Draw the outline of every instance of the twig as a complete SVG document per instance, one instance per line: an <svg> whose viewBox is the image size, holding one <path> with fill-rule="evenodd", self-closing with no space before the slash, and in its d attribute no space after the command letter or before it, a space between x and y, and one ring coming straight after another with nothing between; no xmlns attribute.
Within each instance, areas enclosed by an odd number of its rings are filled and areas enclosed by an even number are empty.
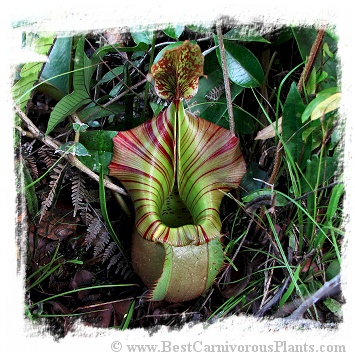
<svg viewBox="0 0 355 357"><path fill-rule="evenodd" d="M329 281L325 282L324 285L302 303L287 319L301 319L306 311L316 303L320 300L324 299L328 296L336 295L339 291L340 286L341 278L340 274L339 274Z"/></svg>
<svg viewBox="0 0 355 357"><path fill-rule="evenodd" d="M40 131L27 116L20 108L18 105L15 105L14 108L17 114L27 126L29 131L31 132L34 137L41 141L47 146L55 150L59 149L60 143L54 139ZM69 153L68 153L63 156L69 163L88 175L90 177L99 183L99 176L92 171L75 157ZM122 195L127 195L126 191L120 187L104 179L104 184L107 188L117 192Z"/></svg>
<svg viewBox="0 0 355 357"><path fill-rule="evenodd" d="M227 64L224 45L222 32L221 21L218 21L216 25L218 41L219 43L220 54L222 63L222 67L224 82L226 98L228 112L229 120L229 124L230 130L234 135L235 131L234 117L232 103L230 86L228 72Z"/></svg>
<svg viewBox="0 0 355 357"><path fill-rule="evenodd" d="M325 29L320 29L317 33L316 39L315 40L310 51L310 53L305 67L304 68L298 83L297 87L299 92L301 92L303 87L304 83L306 83L308 79L315 61L325 34Z"/></svg>
<svg viewBox="0 0 355 357"><path fill-rule="evenodd" d="M264 316L266 312L272 308L281 298L285 290L288 285L290 280L290 276L287 276L287 277L284 282L280 289L278 291L264 306L260 307L260 308L255 315L256 317L260 317Z"/></svg>

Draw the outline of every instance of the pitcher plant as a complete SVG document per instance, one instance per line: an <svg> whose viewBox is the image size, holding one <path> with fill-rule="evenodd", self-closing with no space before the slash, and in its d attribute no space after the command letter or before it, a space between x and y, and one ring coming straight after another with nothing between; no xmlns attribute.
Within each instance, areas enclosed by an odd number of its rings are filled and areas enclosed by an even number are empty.
<svg viewBox="0 0 355 357"><path fill-rule="evenodd" d="M230 131L194 115L184 108L184 99L192 98L197 93L199 77L203 76L204 58L198 45L186 41L175 48L167 49L151 68L151 72L156 93L162 98L171 101L170 105L154 118L130 130L119 132L114 139L114 151L112 160L109 166L110 174L120 180L133 201L135 213L135 223L132 246L132 260L133 268L149 289L148 298L153 301L164 300L172 302L186 301L196 298L210 288L224 263L224 255L222 243L222 225L219 209L225 193L238 186L246 170L246 166L239 145L238 138Z"/></svg>

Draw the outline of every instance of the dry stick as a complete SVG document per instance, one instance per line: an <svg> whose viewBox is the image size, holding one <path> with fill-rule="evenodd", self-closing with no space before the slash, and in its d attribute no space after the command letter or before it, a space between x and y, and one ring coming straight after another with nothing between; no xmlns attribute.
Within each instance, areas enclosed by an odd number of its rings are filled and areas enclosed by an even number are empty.
<svg viewBox="0 0 355 357"><path fill-rule="evenodd" d="M301 319L306 311L320 300L338 293L340 289L341 278L340 274L339 274L329 281L325 282L323 286L319 289L311 296L304 301L287 319Z"/></svg>
<svg viewBox="0 0 355 357"><path fill-rule="evenodd" d="M230 131L234 134L235 134L235 130L234 117L232 103L230 86L228 73L227 64L224 45L221 25L221 21L219 21L216 26L220 52L221 59L222 63L222 67L224 82L225 90L227 105L229 120Z"/></svg>
<svg viewBox="0 0 355 357"><path fill-rule="evenodd" d="M317 33L317 35L310 51L310 53L305 67L304 68L297 86L299 92L301 92L303 88L303 86L307 81L308 79L317 56L322 42L325 34L325 29L320 29Z"/></svg>
<svg viewBox="0 0 355 357"><path fill-rule="evenodd" d="M59 142L47 135L47 136L37 128L24 112L20 109L18 105L15 105L14 108L17 114L27 126L29 131L31 132L34 137L43 142L46 146L50 147L55 150L59 149L60 144ZM77 158L69 153L68 153L63 156L69 163L88 175L90 177L99 183L99 176L92 171L86 166L80 162ZM104 180L104 184L107 188L126 196L127 194L125 190L111 182Z"/></svg>

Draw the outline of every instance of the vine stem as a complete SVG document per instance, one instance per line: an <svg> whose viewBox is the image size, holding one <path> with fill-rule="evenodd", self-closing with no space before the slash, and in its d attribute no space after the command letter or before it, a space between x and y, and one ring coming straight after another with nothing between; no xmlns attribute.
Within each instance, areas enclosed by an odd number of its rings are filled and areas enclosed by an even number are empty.
<svg viewBox="0 0 355 357"><path fill-rule="evenodd" d="M37 139L41 141L47 146L55 150L59 148L60 144L58 141L40 131L27 116L20 108L18 105L14 105L14 109L16 113L26 125L31 134ZM99 183L99 176L96 174L70 153L68 153L63 156L70 164L74 166L81 171L85 173L90 177ZM104 180L104 184L107 188L112 190L122 195L127 196L127 194L125 190L111 182Z"/></svg>
<svg viewBox="0 0 355 357"><path fill-rule="evenodd" d="M229 80L227 64L224 44L223 39L222 30L222 26L221 21L218 21L216 25L218 41L219 45L220 54L222 63L222 67L224 82L226 97L229 120L229 124L230 130L233 134L235 134L235 130L234 117L232 103L230 84Z"/></svg>

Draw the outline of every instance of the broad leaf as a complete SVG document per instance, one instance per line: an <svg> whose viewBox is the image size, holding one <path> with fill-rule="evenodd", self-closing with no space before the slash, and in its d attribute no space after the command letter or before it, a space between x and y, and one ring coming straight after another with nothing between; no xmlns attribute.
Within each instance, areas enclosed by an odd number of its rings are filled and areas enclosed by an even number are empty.
<svg viewBox="0 0 355 357"><path fill-rule="evenodd" d="M124 106L120 104L112 104L105 107L103 107L99 105L94 105L94 103L90 103L87 107L81 110L78 114L81 120L85 122L91 121L97 119L107 116L114 115L119 115L119 114L124 112Z"/></svg>
<svg viewBox="0 0 355 357"><path fill-rule="evenodd" d="M170 26L168 27L163 30L164 33L170 37L176 40L178 40L182 33L183 33L185 27L184 25L180 25L176 24L178 25Z"/></svg>
<svg viewBox="0 0 355 357"><path fill-rule="evenodd" d="M305 107L303 101L298 91L295 83L292 83L291 87L285 102L283 110L282 123L282 135L284 146L285 146L295 162L297 162L302 159L303 156L305 158L310 157L305 153L304 144L302 138L302 134L304 130L304 125L303 127L301 117ZM300 166L303 167L305 163L305 159L303 159L302 164L299 162ZM306 150L311 150L308 146Z"/></svg>
<svg viewBox="0 0 355 357"><path fill-rule="evenodd" d="M79 157L84 156L90 156L90 154L87 150L81 143L77 142L67 142L63 144L56 150L56 153L62 154L71 153Z"/></svg>
<svg viewBox="0 0 355 357"><path fill-rule="evenodd" d="M125 47L119 44L115 45L109 45L101 47L94 53L94 57L95 56L103 58L106 54L110 53L125 52L130 52L145 51L149 48L148 44L144 43L145 42L141 42L136 45L137 46L129 47Z"/></svg>
<svg viewBox="0 0 355 357"><path fill-rule="evenodd" d="M257 58L253 54L253 53L243 46L226 40L224 44L226 58L228 73L230 80L239 85L247 88L256 87L260 86L264 79L264 75L262 67ZM220 55L220 50L218 46L216 49L218 58L221 65L222 66ZM215 40L216 45L218 45L218 40L216 35Z"/></svg>
<svg viewBox="0 0 355 357"><path fill-rule="evenodd" d="M122 65L123 66L119 66L112 69L103 76L102 79L95 85L97 86L110 81L123 73L123 70L124 66Z"/></svg>
<svg viewBox="0 0 355 357"><path fill-rule="evenodd" d="M336 87L332 87L324 90L318 93L316 97L309 103L302 114L302 122L305 122L312 114L316 107L322 103L325 100L334 94L338 93L338 88Z"/></svg>
<svg viewBox="0 0 355 357"><path fill-rule="evenodd" d="M134 41L138 46L139 44L140 43L144 43L148 45L151 45L153 40L154 34L154 30L146 30L144 31L131 31L131 35Z"/></svg>
<svg viewBox="0 0 355 357"><path fill-rule="evenodd" d="M69 71L71 70L72 62L72 47L73 37L60 37L56 39L56 40L51 51L47 62L42 71L41 76L41 81L48 80L49 85L50 84L60 91L63 95L67 95L70 91L70 87L69 82L70 75Z"/></svg>
<svg viewBox="0 0 355 357"><path fill-rule="evenodd" d="M108 174L108 166L112 158L113 152L113 145L112 138L117 135L116 131L97 130L93 131L88 131L81 133L80 137L80 141L85 147L90 155L91 156L79 157L79 160L93 171L99 174L100 170L100 164L102 165L104 174Z"/></svg>
<svg viewBox="0 0 355 357"><path fill-rule="evenodd" d="M255 28L251 27L237 27L232 29L223 35L223 38L229 40L250 41L261 42L270 43L270 42L263 38Z"/></svg>
<svg viewBox="0 0 355 357"><path fill-rule="evenodd" d="M340 107L341 97L341 93L335 93L317 105L312 112L311 116L311 120L313 120L324 117L324 115L337 109Z"/></svg>
<svg viewBox="0 0 355 357"><path fill-rule="evenodd" d="M32 62L30 63L26 63L22 68L20 74L20 80L14 85L12 89L13 97L16 102L23 111L31 96L32 89L38 80L41 71L43 66L43 62ZM34 41L32 46L35 52L39 54L46 55L49 51L53 44L54 40L54 36L49 36L47 37L41 37Z"/></svg>
<svg viewBox="0 0 355 357"><path fill-rule="evenodd" d="M161 59L152 66L151 71L154 78L154 84L156 92L161 98L170 100L175 99L188 99L192 97L196 94L198 87L198 78L203 75L203 70L204 58L198 45L195 45L188 41L185 41L182 45L170 50L165 51Z"/></svg>
<svg viewBox="0 0 355 357"><path fill-rule="evenodd" d="M73 79L73 83L74 91L60 100L54 108L50 116L46 133L48 134L69 115L75 113L78 109L92 101L90 95L90 80L95 69L95 65L98 61L98 58L94 57L90 59L85 55L84 48L85 38L80 38L77 45L75 56Z"/></svg>

